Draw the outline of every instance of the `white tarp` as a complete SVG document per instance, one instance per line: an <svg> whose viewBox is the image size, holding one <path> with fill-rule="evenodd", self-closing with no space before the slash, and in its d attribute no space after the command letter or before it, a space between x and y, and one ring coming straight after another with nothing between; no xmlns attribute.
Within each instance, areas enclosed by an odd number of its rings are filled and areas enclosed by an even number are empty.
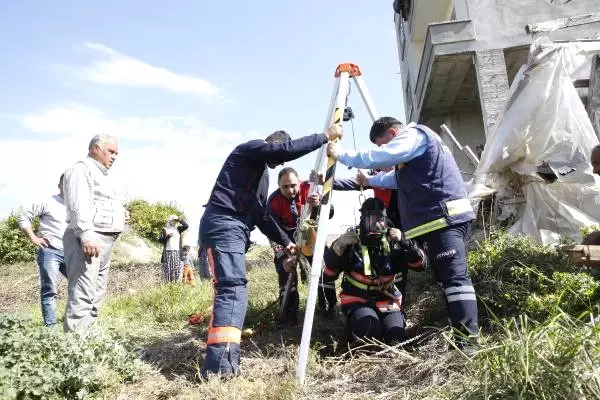
<svg viewBox="0 0 600 400"><path fill-rule="evenodd" d="M573 80L589 74L592 56L600 51L600 41L559 43L552 42L546 38L540 38L532 44L528 64L517 76L511 88L504 112L495 130L488 139L471 186L470 197L475 198L497 193L501 197L522 192L526 202L520 211L517 222L510 228L510 232L527 234L544 243L556 243L561 236L579 237L579 227L600 223L600 191L597 187L590 163L590 153L599 142L584 106L573 84ZM546 171L555 174L557 179L550 184L538 174L542 165Z"/></svg>

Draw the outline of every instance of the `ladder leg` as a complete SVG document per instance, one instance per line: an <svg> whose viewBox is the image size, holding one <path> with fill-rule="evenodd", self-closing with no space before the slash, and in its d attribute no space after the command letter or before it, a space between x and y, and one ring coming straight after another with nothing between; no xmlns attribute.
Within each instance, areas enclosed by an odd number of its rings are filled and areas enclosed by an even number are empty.
<svg viewBox="0 0 600 400"><path fill-rule="evenodd" d="M317 298L319 278L322 270L323 256L327 234L326 229L326 223L328 219L331 205L331 198L332 186L335 170L336 160L327 157L327 168L325 172L325 180L323 188L323 196L319 212L316 241L313 252L313 258L310 273L308 297L306 305L302 336L299 352L297 371L297 381L301 386L305 381L306 369L315 308ZM330 111L326 123L325 130L333 123L341 123L343 114L346 104L346 100L349 83L349 72L342 72L339 78L339 82L334 109ZM326 143L321 149L320 157L326 154ZM322 170L319 164L318 173Z"/></svg>
<svg viewBox="0 0 600 400"><path fill-rule="evenodd" d="M379 118L379 116L372 99L363 78L360 74L359 76L354 76L353 79L365 104L372 121L374 121Z"/></svg>

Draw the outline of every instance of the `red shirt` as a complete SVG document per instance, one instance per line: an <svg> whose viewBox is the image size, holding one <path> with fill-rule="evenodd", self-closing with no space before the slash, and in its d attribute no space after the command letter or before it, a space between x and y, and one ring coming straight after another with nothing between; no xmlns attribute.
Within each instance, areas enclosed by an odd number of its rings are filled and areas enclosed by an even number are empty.
<svg viewBox="0 0 600 400"><path fill-rule="evenodd" d="M385 206L385 208L389 208L390 206L390 200L392 200L392 189L383 189L373 188L373 192L378 199L382 201Z"/></svg>

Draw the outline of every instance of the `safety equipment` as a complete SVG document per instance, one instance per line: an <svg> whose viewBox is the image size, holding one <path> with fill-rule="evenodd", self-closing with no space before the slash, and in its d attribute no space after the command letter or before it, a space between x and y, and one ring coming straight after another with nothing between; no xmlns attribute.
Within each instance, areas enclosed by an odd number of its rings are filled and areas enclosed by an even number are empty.
<svg viewBox="0 0 600 400"><path fill-rule="evenodd" d="M384 240L389 228L384 204L383 201L377 198L369 198L364 201L360 210L361 214L359 226L359 231L360 241L363 246L372 247L377 247L381 245L383 240Z"/></svg>
<svg viewBox="0 0 600 400"><path fill-rule="evenodd" d="M317 301L319 278L321 273L327 233L325 229L325 225L328 218L331 206L331 197L336 164L336 160L327 156L327 146L325 143L318 154L316 164L314 169L318 174L324 172L323 193L317 221L316 235L312 253L313 257L310 275L310 281L301 342L299 351L296 377L299 384L303 386L305 378L315 305ZM371 120L374 121L378 116L371 98L362 78L362 74L357 64L345 63L337 66L334 76L336 80L325 123L325 130L333 124L342 123L343 115L347 105L347 95L351 77L356 85L365 104ZM312 209L308 204L302 208L300 228L304 226L304 221L310 218ZM297 247L303 248L304 243L302 239L302 232L299 232L300 240L296 240ZM311 182L310 191L312 193L315 185L319 183L316 178ZM334 143L339 140L335 138Z"/></svg>

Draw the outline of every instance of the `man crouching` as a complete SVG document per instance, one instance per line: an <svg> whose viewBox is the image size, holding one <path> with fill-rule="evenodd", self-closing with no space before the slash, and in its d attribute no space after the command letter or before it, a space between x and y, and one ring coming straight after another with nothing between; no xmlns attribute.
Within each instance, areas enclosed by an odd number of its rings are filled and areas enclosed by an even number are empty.
<svg viewBox="0 0 600 400"><path fill-rule="evenodd" d="M385 205L379 198L369 198L362 204L360 223L358 227L342 235L325 250L324 259L325 264L319 290L319 308L329 314L337 302L335 287L335 280L342 274L340 301L343 312L354 337L376 339L392 345L405 341L406 318L402 306L402 300L408 268L422 269L426 261L425 253L413 242L401 239L401 231L390 226L390 222L385 213Z"/></svg>

